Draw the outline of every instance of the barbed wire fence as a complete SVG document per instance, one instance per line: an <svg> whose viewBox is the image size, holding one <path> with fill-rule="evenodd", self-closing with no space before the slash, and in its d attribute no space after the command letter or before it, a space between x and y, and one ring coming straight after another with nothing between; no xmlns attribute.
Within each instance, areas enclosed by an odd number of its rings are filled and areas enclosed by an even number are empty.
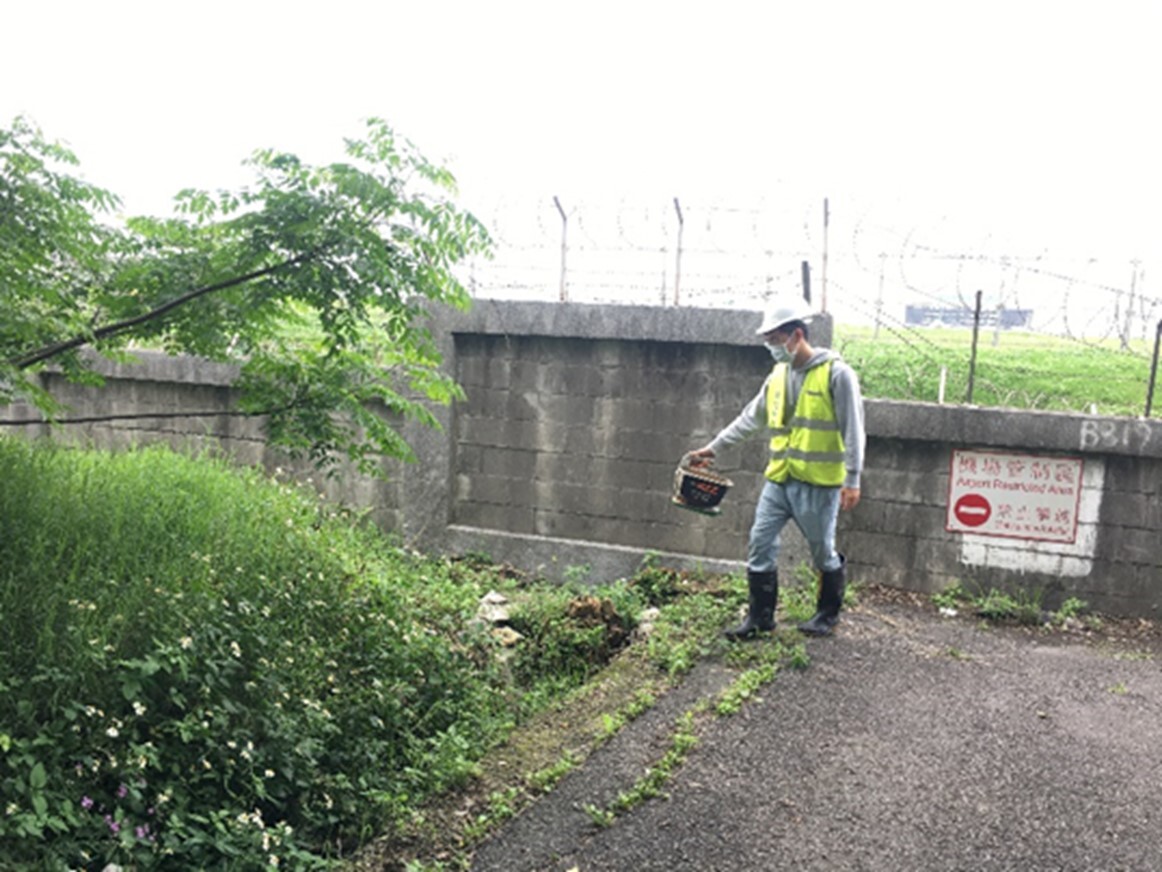
<svg viewBox="0 0 1162 872"><path fill-rule="evenodd" d="M1162 334L1162 306L1143 259L1098 258L1041 249L1007 250L988 236L972 245L938 221L899 229L870 212L834 218L827 201L805 205L792 201L759 201L746 205L678 198L648 202L584 202L556 196L540 200L504 201L480 216L490 228L496 248L492 260L471 262L465 279L474 297L647 305L761 309L775 294L804 289L804 263L809 264L812 303L830 312L838 324L871 329L871 337L905 345L924 370L904 374L916 399L943 401L948 390L964 391L968 382L999 405L1052 406L1051 382L1083 377L1003 360L989 361L995 380L969 373L970 348L950 349L931 327L975 327L973 338L999 348L1019 337L1049 337L1082 350L1114 351L1133 362L1121 375L1103 375L1128 390L1149 384L1144 413L1149 416L1157 367L1157 340Z"/></svg>

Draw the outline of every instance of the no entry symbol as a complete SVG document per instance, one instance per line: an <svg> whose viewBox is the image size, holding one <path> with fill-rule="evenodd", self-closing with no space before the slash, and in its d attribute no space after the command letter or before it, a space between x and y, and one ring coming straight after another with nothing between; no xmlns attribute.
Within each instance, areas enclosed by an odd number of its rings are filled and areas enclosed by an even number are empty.
<svg viewBox="0 0 1162 872"><path fill-rule="evenodd" d="M987 522L991 515L991 505L985 497L979 494L972 493L961 496L956 502L953 508L955 516L960 523L968 527L978 527Z"/></svg>

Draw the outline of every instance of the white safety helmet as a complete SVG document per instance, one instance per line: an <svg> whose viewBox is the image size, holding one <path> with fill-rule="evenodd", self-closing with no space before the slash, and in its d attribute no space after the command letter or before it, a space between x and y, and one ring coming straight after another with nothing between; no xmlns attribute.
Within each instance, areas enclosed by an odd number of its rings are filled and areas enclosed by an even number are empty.
<svg viewBox="0 0 1162 872"><path fill-rule="evenodd" d="M789 296L776 299L766 311L759 327L756 331L756 335L763 335L791 321L801 321L806 322L814 316L814 312L806 300L796 296Z"/></svg>

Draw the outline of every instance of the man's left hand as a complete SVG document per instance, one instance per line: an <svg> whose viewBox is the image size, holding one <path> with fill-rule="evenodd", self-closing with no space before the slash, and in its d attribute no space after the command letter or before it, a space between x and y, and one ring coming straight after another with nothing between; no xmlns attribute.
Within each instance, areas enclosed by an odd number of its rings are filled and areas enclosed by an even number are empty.
<svg viewBox="0 0 1162 872"><path fill-rule="evenodd" d="M840 506L841 510L852 510L859 502L861 493L859 488L853 488L841 487L840 492Z"/></svg>

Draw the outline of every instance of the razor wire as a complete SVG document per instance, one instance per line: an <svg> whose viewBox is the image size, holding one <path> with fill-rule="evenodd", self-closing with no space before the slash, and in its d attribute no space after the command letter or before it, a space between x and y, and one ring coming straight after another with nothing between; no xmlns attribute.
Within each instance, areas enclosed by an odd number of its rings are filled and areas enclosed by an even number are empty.
<svg viewBox="0 0 1162 872"><path fill-rule="evenodd" d="M817 215L800 204L763 202L747 206L674 198L669 202L615 204L561 201L564 213L558 217L552 199L497 204L486 218L495 242L494 258L472 262L470 287L476 296L518 295L531 299L554 299L556 289L566 287L570 301L673 305L673 293L679 290L681 304L717 307L759 307L774 294L798 288L799 263L807 260L818 274L823 258ZM866 210L845 224L842 211L833 210L826 283L837 288L880 286L880 308L899 310L907 303L971 310L971 296L983 289L989 309L1033 310L1037 319L1032 331L1056 334L1095 344L1117 338L1123 346L1145 343L1162 308L1162 299L1152 292L1144 260L1115 261L1056 254L1045 248L1015 253L995 250L995 240L987 232L974 249L959 239L941 237L946 230L939 221L894 228ZM843 300L836 298L828 308L842 308Z"/></svg>
<svg viewBox="0 0 1162 872"><path fill-rule="evenodd" d="M976 292L981 290L995 340L1008 329L1051 335L1092 348L1115 342L1128 353L1148 358L1154 323L1162 316L1162 305L1143 258L1100 258L1055 252L1044 245L1005 248L988 230L957 231L946 218L922 220L900 227L870 208L844 210L841 203L831 206L829 235L825 237L820 218L821 204L767 198L744 204L674 197L652 201L593 202L546 196L537 200L500 200L483 217L496 245L493 258L473 260L467 267L466 283L474 296L538 300L565 299L572 302L760 309L776 294L802 291L801 264L809 263L815 277L811 295L817 303L830 287L827 308L839 319L883 329L890 322L921 328L940 324L908 323L905 308L959 313L959 324L971 313ZM1004 324L1005 313L1029 312L1032 322L1017 329ZM826 276L820 276L826 253Z"/></svg>
<svg viewBox="0 0 1162 872"><path fill-rule="evenodd" d="M974 390L997 405L1094 411L1097 400L1078 410L1065 389L1055 396L1051 387L1089 378L1006 358L987 349L1048 337L1084 352L1116 353L1128 363L1102 375L1101 380L1128 395L1137 392L1156 371L1147 367L1155 324L1162 316L1162 299L1152 293L1145 262L1058 255L1045 248L1006 252L986 233L974 249L957 238L943 238L941 223L893 227L867 210L850 221L833 221L827 271L828 309L837 323L836 347L856 349L868 338L851 339L847 327L865 329L911 354L904 387L916 401L945 401L956 402L971 400ZM803 291L802 266L822 263L814 209L768 203L746 206L678 199L644 204L552 200L501 209L490 225L496 247L493 259L469 263L467 284L474 296L549 301L560 296L569 302L760 309L776 294ZM984 302L974 341L985 346L985 356L978 362L967 339L959 348L933 330L944 322L913 322L908 306L956 315L953 325L974 317L978 291ZM1020 327L1005 326L1005 311L1032 312L1032 322ZM1128 414L1125 400L1101 400Z"/></svg>

